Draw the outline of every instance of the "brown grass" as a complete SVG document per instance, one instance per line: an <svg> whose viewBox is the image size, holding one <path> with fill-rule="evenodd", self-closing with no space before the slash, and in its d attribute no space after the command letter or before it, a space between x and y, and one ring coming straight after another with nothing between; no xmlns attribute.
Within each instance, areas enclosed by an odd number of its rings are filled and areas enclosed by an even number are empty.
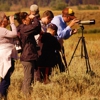
<svg viewBox="0 0 100 100"><path fill-rule="evenodd" d="M63 73L59 73L59 69L56 67L55 71L54 69L54 74L51 76L50 77L51 82L49 84L45 84L37 82L36 83L32 85L33 91L30 97L31 97L31 100L100 100L100 72L99 74L100 67L99 69L100 63L100 45L99 47L100 41L100 34L84 34L85 39L89 57L91 68L95 75L92 74L92 77L90 74L86 74L86 71L85 58L81 59L81 57L74 57L69 67L68 66L69 73L68 75L68 71L67 71ZM21 86L23 78L23 68L19 60L17 61L16 62L16 67L14 72L11 78L11 84L8 91L8 100L29 100L24 97L21 92ZM70 38L69 39L64 41L65 53L68 64L78 41L81 34L77 34L75 35L74 35ZM80 48L81 46L79 45L75 54L76 55L80 55Z"/></svg>
<svg viewBox="0 0 100 100"><path fill-rule="evenodd" d="M59 69L57 67L54 71L54 74L51 76L50 77L51 82L49 84L45 84L37 82L34 84L32 84L33 91L30 97L32 98L30 100L99 100L100 100L100 66L100 34L84 34L85 39L90 62L90 65L92 70L95 74L94 76L92 72L92 76L89 75L91 74L86 74L86 70L85 59L80 57L81 52L80 51L81 47L80 43L79 45L75 54L75 55L79 55L79 57L74 57L69 67L68 66L68 71L67 71L63 73L59 73ZM16 60L16 65L15 70L11 78L11 84L8 91L8 100L25 100L29 100L29 98L27 99L22 94L20 88L21 90L22 79L23 81L23 68L19 60L17 62ZM70 60L77 43L79 39L80 36L81 38L81 34L75 34L70 38L64 41L65 53L66 59L69 64L69 62ZM77 11L75 8L76 14L80 19L91 19L91 18L95 19L97 23L95 25L91 26L85 26L85 29L99 28L100 23L99 19L99 15L100 11L93 11L88 12L86 11ZM62 12L60 11L53 11L55 15L59 14ZM77 28L81 28L78 26L77 24ZM69 70L69 75L68 73ZM83 17L85 18L82 18Z"/></svg>

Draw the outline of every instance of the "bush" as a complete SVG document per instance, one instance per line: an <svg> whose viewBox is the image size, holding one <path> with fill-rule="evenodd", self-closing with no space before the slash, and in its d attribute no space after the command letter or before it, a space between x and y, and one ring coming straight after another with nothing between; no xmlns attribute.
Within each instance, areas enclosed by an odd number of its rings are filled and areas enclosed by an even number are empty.
<svg viewBox="0 0 100 100"><path fill-rule="evenodd" d="M62 2L63 3L58 3L55 8L57 10L61 10L67 7L67 4L66 4Z"/></svg>
<svg viewBox="0 0 100 100"><path fill-rule="evenodd" d="M83 7L79 5L78 7L77 5L78 10L98 10L100 8L98 6L88 5L87 5Z"/></svg>
<svg viewBox="0 0 100 100"><path fill-rule="evenodd" d="M91 29L93 30L89 30L88 33L100 33L100 29Z"/></svg>
<svg viewBox="0 0 100 100"><path fill-rule="evenodd" d="M6 4L1 4L0 7L0 11L9 11L10 9L10 4L9 6L6 2Z"/></svg>
<svg viewBox="0 0 100 100"><path fill-rule="evenodd" d="M52 9L57 10L61 10L67 7L68 6L65 2L61 2L55 3L57 2L53 1L50 3L50 7L51 5Z"/></svg>

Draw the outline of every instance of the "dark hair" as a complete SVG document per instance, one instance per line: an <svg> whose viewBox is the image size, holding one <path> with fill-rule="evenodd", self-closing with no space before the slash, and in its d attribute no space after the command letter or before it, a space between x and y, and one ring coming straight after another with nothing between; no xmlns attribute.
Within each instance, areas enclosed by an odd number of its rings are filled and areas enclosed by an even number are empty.
<svg viewBox="0 0 100 100"><path fill-rule="evenodd" d="M54 16L53 12L49 10L45 10L47 11L44 11L43 15L41 16L44 17L48 16L48 18L53 18Z"/></svg>
<svg viewBox="0 0 100 100"><path fill-rule="evenodd" d="M16 19L19 24L22 24L22 21L24 18L25 20L28 15L28 13L26 12L17 12L19 13L15 13L15 16L18 18Z"/></svg>
<svg viewBox="0 0 100 100"><path fill-rule="evenodd" d="M49 28L56 31L57 33L58 28L55 24L51 23L48 25L48 29Z"/></svg>

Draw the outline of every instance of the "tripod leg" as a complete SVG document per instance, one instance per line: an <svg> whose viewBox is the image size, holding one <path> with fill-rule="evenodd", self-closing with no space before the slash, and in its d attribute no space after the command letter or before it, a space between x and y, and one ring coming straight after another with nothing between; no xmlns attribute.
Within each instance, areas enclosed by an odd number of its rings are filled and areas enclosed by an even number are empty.
<svg viewBox="0 0 100 100"><path fill-rule="evenodd" d="M64 46L62 46L61 52L64 63L65 67L64 65L65 68L64 71L68 71L68 75L69 73L68 67L65 55Z"/></svg>
<svg viewBox="0 0 100 100"><path fill-rule="evenodd" d="M79 44L82 37L80 37L77 44L75 49L73 53L69 63L68 66L70 65L75 53Z"/></svg>
<svg viewBox="0 0 100 100"><path fill-rule="evenodd" d="M66 59L65 54L64 46L62 46L62 51L61 49L62 57L63 59L66 67L67 69L67 63Z"/></svg>
<svg viewBox="0 0 100 100"><path fill-rule="evenodd" d="M91 69L89 59L86 46L84 37L83 36L82 40L84 48L84 52L86 64L87 69L86 73L89 73L87 72L91 71Z"/></svg>

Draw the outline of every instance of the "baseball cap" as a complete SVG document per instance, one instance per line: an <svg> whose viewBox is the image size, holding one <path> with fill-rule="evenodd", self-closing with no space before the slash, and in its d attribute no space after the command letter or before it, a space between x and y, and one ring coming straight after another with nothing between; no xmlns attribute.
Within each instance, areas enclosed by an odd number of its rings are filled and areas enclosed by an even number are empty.
<svg viewBox="0 0 100 100"><path fill-rule="evenodd" d="M30 6L30 10L34 12L39 12L39 7L35 4L34 4Z"/></svg>
<svg viewBox="0 0 100 100"><path fill-rule="evenodd" d="M48 25L48 28L50 28L56 31L57 33L58 28L55 24L51 23Z"/></svg>
<svg viewBox="0 0 100 100"><path fill-rule="evenodd" d="M73 15L75 14L73 10L70 8L66 8L62 10L62 15L65 16L70 15L71 20L72 19L77 18Z"/></svg>

